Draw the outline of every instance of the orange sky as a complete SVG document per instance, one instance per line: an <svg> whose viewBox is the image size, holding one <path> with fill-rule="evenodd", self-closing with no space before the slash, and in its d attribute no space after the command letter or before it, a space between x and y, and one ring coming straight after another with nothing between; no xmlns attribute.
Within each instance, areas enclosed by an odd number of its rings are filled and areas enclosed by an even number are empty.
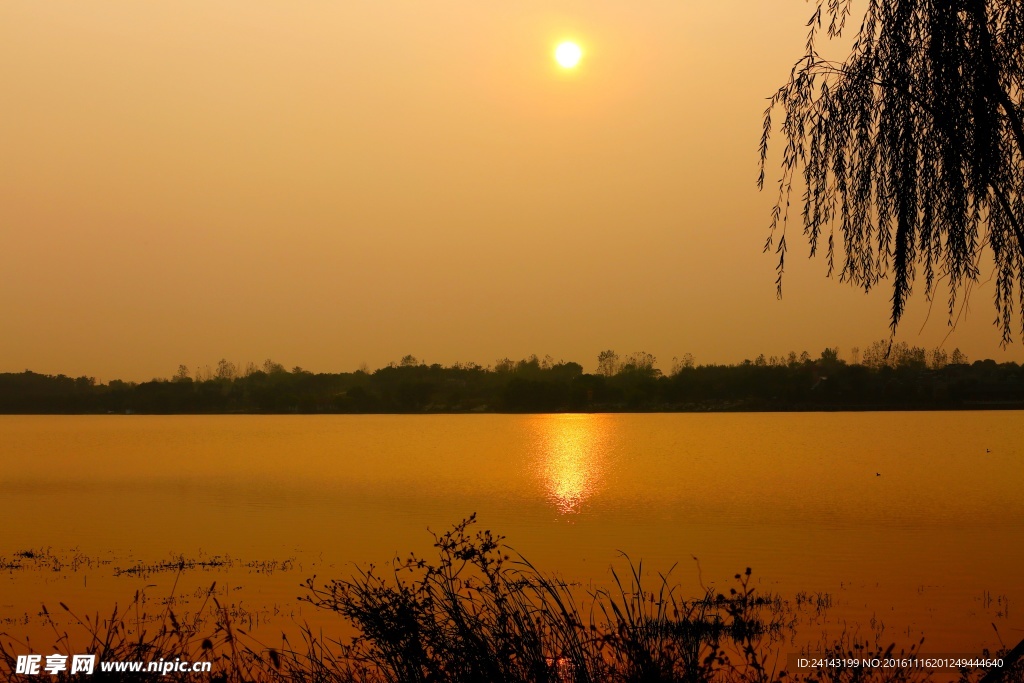
<svg viewBox="0 0 1024 683"><path fill-rule="evenodd" d="M866 295L825 277L825 262L801 260L806 250L793 233L784 300L774 299L774 258L761 254L773 195L756 191L757 145L765 99L783 80L802 47L809 6L801 0L702 2L377 2L179 0L159 3L6 0L0 7L0 369L144 379L172 374L178 365L274 360L322 372L377 367L410 352L430 362L479 361L536 354L580 361L591 370L601 349L653 352L666 370L674 354L693 353L699 362L736 362L748 357L839 346L842 354L888 335L888 290ZM946 343L976 357L1024 360L1021 343L1000 351L989 285L976 288L969 315ZM923 301L909 309L899 338L934 347L946 334L944 298L926 326ZM586 51L579 70L560 72L550 53L563 38L576 38Z"/></svg>

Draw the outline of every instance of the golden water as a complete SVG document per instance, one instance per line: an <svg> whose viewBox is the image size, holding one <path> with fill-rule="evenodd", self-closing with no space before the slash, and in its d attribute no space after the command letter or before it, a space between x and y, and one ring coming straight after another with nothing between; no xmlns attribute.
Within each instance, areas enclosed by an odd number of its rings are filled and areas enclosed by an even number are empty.
<svg viewBox="0 0 1024 683"><path fill-rule="evenodd" d="M199 588L217 581L219 599L259 631L287 631L303 620L330 631L337 622L297 601L304 578L349 575L355 563L384 562L398 554L430 551L429 529L443 530L472 512L539 568L575 581L605 583L621 550L653 572L677 565L673 575L684 590L700 595L701 582L726 589L733 575L751 565L759 589L789 595L801 591L830 593L834 605L815 630L885 627L885 639L908 644L925 635L925 651L965 653L999 645L993 623L1009 646L1024 638L1024 417L1018 412L943 413L338 416L0 416L0 563L20 565L0 572L0 630L16 638L46 639L37 613L62 601L80 613L109 611L146 585L148 596L180 595L186 606ZM181 574L169 570L115 575L120 570L180 558L217 561ZM27 550L60 563L17 559Z"/></svg>

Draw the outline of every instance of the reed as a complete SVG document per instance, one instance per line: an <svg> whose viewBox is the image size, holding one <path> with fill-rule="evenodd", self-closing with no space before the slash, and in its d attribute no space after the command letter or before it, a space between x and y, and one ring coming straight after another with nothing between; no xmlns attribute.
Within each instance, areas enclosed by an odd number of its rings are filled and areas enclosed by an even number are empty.
<svg viewBox="0 0 1024 683"><path fill-rule="evenodd" d="M319 581L316 576L305 581L305 602L338 615L356 635L343 641L303 627L295 644L284 637L280 645L269 647L238 626L210 589L200 608L181 620L167 599L156 613L147 614L143 596L137 593L128 610L114 610L110 618L78 617L62 604L89 645L54 628L57 651L70 654L73 639L76 653L96 654L100 661L212 661L212 674L98 672L92 678L107 681L198 680L281 683L427 683L446 681L512 683L680 682L685 683L838 683L946 680L919 669L832 669L810 676L787 670L783 647L790 647L799 609L827 610L828 596L800 594L793 602L755 591L749 569L735 577L736 585L726 594L708 590L696 597L684 597L670 572L647 579L641 563L626 562L628 571L613 571L612 588L585 589L542 572L504 545L502 537L475 528L475 515L434 537L435 557L400 557L382 569L369 565L348 578ZM832 656L883 657L896 649L843 636L824 651ZM7 681L27 683L40 677L14 674L15 655L33 651L33 645L0 634L0 661L8 665ZM1024 668L1019 664L1004 671L1003 681L1024 681ZM987 672L965 671L958 676L962 683L978 682ZM60 682L84 678L63 673L46 677ZM915 654L918 643L904 653Z"/></svg>

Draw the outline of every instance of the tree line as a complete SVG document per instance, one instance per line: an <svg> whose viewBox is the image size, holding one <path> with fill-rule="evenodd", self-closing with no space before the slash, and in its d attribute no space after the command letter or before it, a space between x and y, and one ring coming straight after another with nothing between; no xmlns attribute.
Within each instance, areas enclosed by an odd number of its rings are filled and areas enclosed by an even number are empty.
<svg viewBox="0 0 1024 683"><path fill-rule="evenodd" d="M315 373L296 367L290 370L273 361L242 366L226 360L192 370L183 364L171 378L136 383L117 380L99 384L94 378L21 372L0 374L0 412L13 414L106 413L374 413L730 411L870 410L1024 408L1024 367L987 360L970 362L964 354L879 340L862 350L854 348L842 359L837 348L827 348L815 357L807 352L757 358L732 365L698 365L690 353L673 359L667 374L656 366L656 357L643 351L622 356L610 349L598 354L596 372L586 373L579 363L535 356L515 361L506 358L486 367L474 363L428 364L411 355L373 371L364 367L353 372Z"/></svg>

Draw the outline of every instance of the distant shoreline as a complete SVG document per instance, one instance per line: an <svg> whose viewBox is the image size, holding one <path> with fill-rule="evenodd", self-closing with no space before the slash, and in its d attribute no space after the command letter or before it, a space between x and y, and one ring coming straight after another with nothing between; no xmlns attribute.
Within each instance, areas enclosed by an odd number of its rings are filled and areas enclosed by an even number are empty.
<svg viewBox="0 0 1024 683"><path fill-rule="evenodd" d="M334 411L306 412L290 411L275 412L259 411L203 412L20 412L7 411L0 412L0 416L108 416L112 417L159 416L252 416L327 415L350 416L373 415L416 416L447 415L610 415L657 414L663 415L684 414L750 414L773 413L853 413L981 412L1024 411L1024 402L1014 404L941 406L918 407L910 406L860 406L763 408L741 407L731 408L685 409L659 408L638 410L620 409L529 411L504 411L500 410L472 411L459 411L447 410L408 412L346 412Z"/></svg>
<svg viewBox="0 0 1024 683"><path fill-rule="evenodd" d="M173 378L138 383L113 380L103 385L90 377L53 376L32 372L0 373L0 414L416 414L839 412L896 411L1024 410L1024 366L987 360L970 363L956 352L953 362L937 352L927 355L923 349L906 348L887 353L865 353L864 363L846 363L828 348L815 360L806 354L747 361L737 365L696 365L690 357L674 363L670 374L662 374L649 354L633 354L620 361L614 352L602 352L597 373L585 373L579 363L532 357L519 361L504 360L486 368L475 364L427 365L410 356L381 369L339 373L313 373L297 367L290 371L271 361L241 370L224 359L215 367L193 372L183 365Z"/></svg>

